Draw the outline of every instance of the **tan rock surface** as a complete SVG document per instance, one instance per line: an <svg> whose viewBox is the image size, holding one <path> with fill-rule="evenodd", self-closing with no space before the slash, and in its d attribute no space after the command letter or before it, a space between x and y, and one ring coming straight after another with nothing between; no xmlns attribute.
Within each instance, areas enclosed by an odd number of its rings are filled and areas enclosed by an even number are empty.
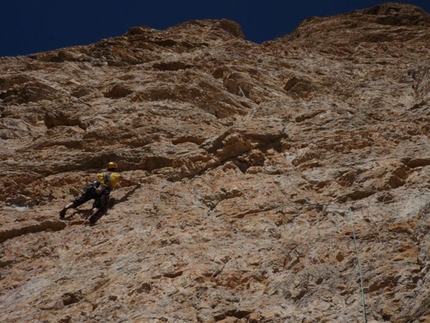
<svg viewBox="0 0 430 323"><path fill-rule="evenodd" d="M418 7L387 2L379 6L333 17L306 19L292 34L258 45L246 40L238 23L226 20L192 21L160 31L141 26L131 28L125 35L86 46L67 48L25 56L0 58L0 161L2 172L0 183L0 322L321 322L430 322L429 294L430 284L429 202L430 16ZM108 161L116 161L125 176L143 182L139 189L124 187L113 191L110 212L90 228L80 217L91 207L89 202L70 214L65 221L58 221L58 213L64 204L72 200Z"/></svg>

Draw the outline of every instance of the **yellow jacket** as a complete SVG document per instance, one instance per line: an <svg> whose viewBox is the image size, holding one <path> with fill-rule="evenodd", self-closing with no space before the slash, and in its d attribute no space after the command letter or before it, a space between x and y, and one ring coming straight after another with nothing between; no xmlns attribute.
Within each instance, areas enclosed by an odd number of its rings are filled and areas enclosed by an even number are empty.
<svg viewBox="0 0 430 323"><path fill-rule="evenodd" d="M115 172L102 172L98 174L97 173L97 178L101 185L108 188L112 189L116 187L122 178L122 177L119 173Z"/></svg>

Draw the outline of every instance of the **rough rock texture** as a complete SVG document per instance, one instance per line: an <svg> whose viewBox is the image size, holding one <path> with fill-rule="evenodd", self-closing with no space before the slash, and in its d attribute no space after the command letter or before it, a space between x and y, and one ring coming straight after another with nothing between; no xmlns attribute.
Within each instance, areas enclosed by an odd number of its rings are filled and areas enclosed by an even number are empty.
<svg viewBox="0 0 430 323"><path fill-rule="evenodd" d="M333 17L306 19L292 34L259 45L246 40L238 23L226 20L192 21L159 31L142 26L131 28L125 35L86 46L66 48L19 57L0 58L0 168L0 322L251 322L430 322L430 234L429 230L430 144L430 16L418 7L388 2L380 6ZM58 221L58 211L76 196L108 160L118 162L124 176L143 182L141 188L123 187L113 191L110 212L90 227L80 218L91 206L90 202L69 213L65 221Z"/></svg>

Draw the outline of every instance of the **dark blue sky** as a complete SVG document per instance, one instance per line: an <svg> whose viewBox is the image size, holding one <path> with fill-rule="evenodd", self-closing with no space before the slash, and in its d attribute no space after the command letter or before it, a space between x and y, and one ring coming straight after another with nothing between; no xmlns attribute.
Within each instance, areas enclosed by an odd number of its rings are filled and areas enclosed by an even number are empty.
<svg viewBox="0 0 430 323"><path fill-rule="evenodd" d="M86 45L97 42L102 39L123 35L130 27L144 25L157 29L163 29L192 19L220 19L225 18L237 21L242 26L246 39L259 43L279 37L291 32L305 19L312 16L330 16L375 6L385 1L359 0L221 0L214 1L196 0L89 0L85 1L79 0L70 1L58 0L5 0L1 7L0 14L0 56L16 56L77 45ZM430 0L410 0L401 2L417 5L430 14Z"/></svg>

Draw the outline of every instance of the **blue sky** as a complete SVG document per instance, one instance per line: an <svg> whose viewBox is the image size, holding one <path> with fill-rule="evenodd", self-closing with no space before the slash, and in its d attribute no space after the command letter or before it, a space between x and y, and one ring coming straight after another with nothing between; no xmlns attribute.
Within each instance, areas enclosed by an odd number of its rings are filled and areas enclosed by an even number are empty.
<svg viewBox="0 0 430 323"><path fill-rule="evenodd" d="M156 29L164 29L183 22L195 19L220 19L225 18L237 21L243 29L246 39L259 43L279 37L291 32L305 19L312 16L329 16L372 7L384 1L360 0L297 0L293 1L283 0L219 0L215 1L193 0L124 0L120 1L102 0L73 1L55 0L5 0L0 11L0 57L22 55L77 45L86 45L97 42L102 39L123 35L130 27L144 25ZM417 5L430 14L430 0L410 0L401 2Z"/></svg>

